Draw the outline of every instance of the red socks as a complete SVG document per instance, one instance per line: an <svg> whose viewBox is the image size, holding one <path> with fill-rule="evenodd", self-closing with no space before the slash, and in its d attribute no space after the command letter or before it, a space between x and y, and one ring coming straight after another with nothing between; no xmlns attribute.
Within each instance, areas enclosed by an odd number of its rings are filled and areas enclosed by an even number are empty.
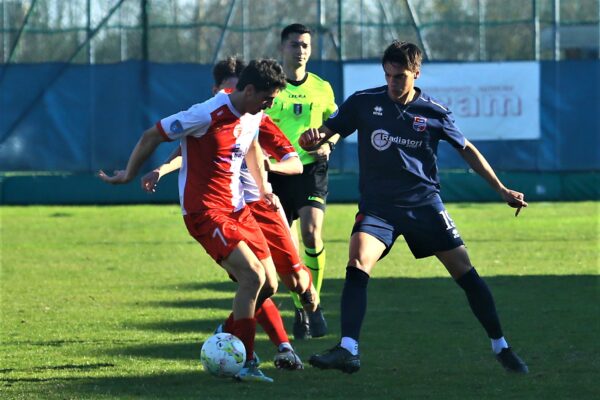
<svg viewBox="0 0 600 400"><path fill-rule="evenodd" d="M240 339L245 344L248 359L251 359L254 351L254 340L257 322L261 325L273 343L277 346L285 342L290 342L278 308L269 297L256 312L254 319L248 318L238 320L234 320L232 312L223 324L223 332L231 333Z"/></svg>
<svg viewBox="0 0 600 400"><path fill-rule="evenodd" d="M246 354L247 360L253 359L255 334L256 332L256 320L253 318L243 318L245 319L234 320L234 328L232 334L239 338L243 343L246 349Z"/></svg>
<svg viewBox="0 0 600 400"><path fill-rule="evenodd" d="M257 311L255 315L256 320L263 328L273 343L277 346L285 342L290 342L282 320L279 310L271 298L268 298Z"/></svg>

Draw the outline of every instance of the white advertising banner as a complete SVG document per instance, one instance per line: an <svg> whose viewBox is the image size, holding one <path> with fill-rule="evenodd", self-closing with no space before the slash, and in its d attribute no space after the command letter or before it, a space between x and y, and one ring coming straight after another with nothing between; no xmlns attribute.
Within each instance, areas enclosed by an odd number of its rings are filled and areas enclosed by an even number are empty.
<svg viewBox="0 0 600 400"><path fill-rule="evenodd" d="M503 62L499 63L427 63L423 64L420 76L416 82L416 86L449 107L453 113L457 124L469 140L519 140L540 138L540 81L539 62ZM385 85L384 73L380 64L345 64L344 69L344 98L359 90Z"/></svg>

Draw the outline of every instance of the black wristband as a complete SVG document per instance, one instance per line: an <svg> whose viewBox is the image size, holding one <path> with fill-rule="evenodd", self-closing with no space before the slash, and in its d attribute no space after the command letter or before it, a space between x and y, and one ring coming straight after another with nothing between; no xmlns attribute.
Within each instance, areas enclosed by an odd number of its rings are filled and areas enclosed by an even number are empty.
<svg viewBox="0 0 600 400"><path fill-rule="evenodd" d="M330 141L325 142L329 145L330 149L330 151L333 151L334 150L336 145L335 143L331 141Z"/></svg>

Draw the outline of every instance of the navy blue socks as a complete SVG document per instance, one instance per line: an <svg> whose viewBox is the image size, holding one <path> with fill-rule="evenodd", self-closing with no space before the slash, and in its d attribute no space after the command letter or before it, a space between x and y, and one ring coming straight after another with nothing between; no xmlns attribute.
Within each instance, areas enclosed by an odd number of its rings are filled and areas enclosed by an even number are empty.
<svg viewBox="0 0 600 400"><path fill-rule="evenodd" d="M484 328L491 339L500 339L503 335L493 297L488 287L482 278L478 274L474 267L472 269L456 280L456 282L465 292L470 306L474 314Z"/></svg>
<svg viewBox="0 0 600 400"><path fill-rule="evenodd" d="M346 277L341 299L341 329L342 337L349 337L358 341L363 320L366 313L367 303L367 286L369 279L369 275L356 267L348 266L346 269Z"/></svg>

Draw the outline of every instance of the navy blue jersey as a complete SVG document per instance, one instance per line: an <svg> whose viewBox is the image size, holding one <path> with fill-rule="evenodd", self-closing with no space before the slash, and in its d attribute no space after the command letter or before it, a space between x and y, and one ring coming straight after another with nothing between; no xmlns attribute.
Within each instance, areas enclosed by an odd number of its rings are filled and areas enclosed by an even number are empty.
<svg viewBox="0 0 600 400"><path fill-rule="evenodd" d="M451 112L432 98L415 87L420 97L405 105L392 101L387 93L387 85L354 93L340 107L323 125L345 137L358 130L359 172L359 188L361 196L361 205L413 207L439 201L439 186L437 163L437 148L440 140L447 140L453 147L465 148L465 138L455 124Z"/></svg>

